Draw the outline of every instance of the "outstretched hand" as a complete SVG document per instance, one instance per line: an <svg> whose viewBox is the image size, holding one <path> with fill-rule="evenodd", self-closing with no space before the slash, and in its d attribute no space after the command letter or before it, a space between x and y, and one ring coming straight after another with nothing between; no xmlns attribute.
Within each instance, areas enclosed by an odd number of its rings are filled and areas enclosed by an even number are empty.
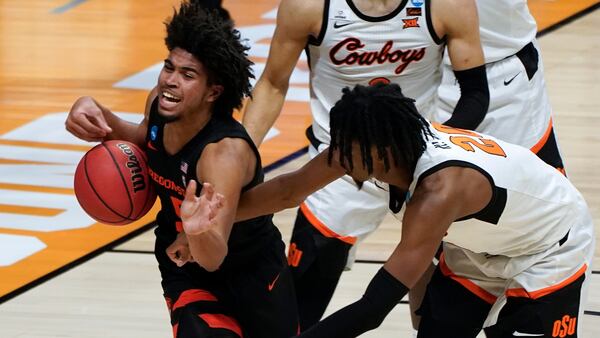
<svg viewBox="0 0 600 338"><path fill-rule="evenodd" d="M184 199L181 205L180 213L183 225L184 232L189 235L198 235L211 229L215 224L215 219L218 214L219 209L223 206L224 198L221 194L215 192L213 186L209 183L203 183L202 191L199 197L196 196L197 184L196 180L191 180L187 186Z"/></svg>

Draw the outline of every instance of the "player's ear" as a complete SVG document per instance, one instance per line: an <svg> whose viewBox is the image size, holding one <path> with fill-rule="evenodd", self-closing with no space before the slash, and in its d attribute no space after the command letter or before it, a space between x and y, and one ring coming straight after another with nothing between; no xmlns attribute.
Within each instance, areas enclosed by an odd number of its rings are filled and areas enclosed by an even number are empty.
<svg viewBox="0 0 600 338"><path fill-rule="evenodd" d="M207 98L208 102L215 102L223 92L224 88L222 85L218 85L214 84L216 85L211 85L209 89L209 94Z"/></svg>

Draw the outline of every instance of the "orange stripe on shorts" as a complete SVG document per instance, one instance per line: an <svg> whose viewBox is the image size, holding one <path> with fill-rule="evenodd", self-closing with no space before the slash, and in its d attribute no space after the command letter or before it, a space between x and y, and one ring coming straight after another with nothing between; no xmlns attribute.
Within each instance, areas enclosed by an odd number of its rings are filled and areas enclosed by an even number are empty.
<svg viewBox="0 0 600 338"><path fill-rule="evenodd" d="M221 314L215 314L203 313L198 316L203 320L212 328L220 328L227 329L231 331L236 333L238 336L243 337L242 331L240 326L238 322L232 317Z"/></svg>
<svg viewBox="0 0 600 338"><path fill-rule="evenodd" d="M309 209L307 205L303 202L300 206L301 210L309 222L322 234L326 237L331 238L336 238L342 241L352 245L356 243L357 238L353 236L342 236L330 229L315 216Z"/></svg>
<svg viewBox="0 0 600 338"><path fill-rule="evenodd" d="M442 253L439 262L439 266L443 274L448 277L454 280L460 284L472 293L488 303L493 304L497 299L497 297L487 291L474 283L470 280L464 277L460 277L453 273L446 263L444 253Z"/></svg>
<svg viewBox="0 0 600 338"><path fill-rule="evenodd" d="M190 303L201 301L217 301L216 297L207 291L199 289L191 289L183 292L179 297L173 306L172 311L185 306Z"/></svg>
<svg viewBox="0 0 600 338"><path fill-rule="evenodd" d="M523 288L519 288L509 289L506 292L506 296L511 297L519 297L535 299L540 298L547 295L559 290L577 280L580 276L584 274L587 269L587 264L584 264L576 273L562 282L558 284L551 286L535 291L528 291Z"/></svg>
<svg viewBox="0 0 600 338"><path fill-rule="evenodd" d="M530 149L532 152L537 154L547 142L553 127L553 125L552 118L550 118L549 124L546 131L545 132L541 139L532 147Z"/></svg>

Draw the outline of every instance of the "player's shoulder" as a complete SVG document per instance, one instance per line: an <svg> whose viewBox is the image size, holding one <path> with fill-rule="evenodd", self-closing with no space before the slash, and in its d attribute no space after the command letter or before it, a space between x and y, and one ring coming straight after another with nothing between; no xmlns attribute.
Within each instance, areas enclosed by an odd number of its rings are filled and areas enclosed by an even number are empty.
<svg viewBox="0 0 600 338"><path fill-rule="evenodd" d="M432 11L432 15L437 16L446 15L453 16L457 15L454 13L460 12L462 16L464 10L471 9L476 9L476 4L475 0L432 0L431 3Z"/></svg>
<svg viewBox="0 0 600 338"><path fill-rule="evenodd" d="M254 154L248 140L240 137L224 137L219 140L215 142L208 144L205 148L203 152L203 158L205 154L206 155L213 159L216 158L229 158L234 159L242 157L245 157L250 154Z"/></svg>
<svg viewBox="0 0 600 338"><path fill-rule="evenodd" d="M279 6L279 13L284 15L298 18L302 18L304 20L309 20L315 16L323 13L325 2L325 0L282 0ZM320 19L320 16L316 17Z"/></svg>

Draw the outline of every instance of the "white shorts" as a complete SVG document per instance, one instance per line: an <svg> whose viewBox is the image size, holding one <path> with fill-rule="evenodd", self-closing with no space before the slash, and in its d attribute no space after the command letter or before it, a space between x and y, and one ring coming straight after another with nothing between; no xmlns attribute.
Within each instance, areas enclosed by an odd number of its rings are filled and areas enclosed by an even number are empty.
<svg viewBox="0 0 600 338"><path fill-rule="evenodd" d="M486 65L486 69L490 94L490 102L488 111L483 121L476 130L490 135L511 143L517 144L533 150L551 128L551 107L545 86L543 63L539 56L538 69L529 81L524 64L515 54L507 58ZM448 120L460 97L460 89L450 65L445 63L442 67L442 82L438 90L438 106L434 114L433 121L442 123ZM539 50L534 40L534 46Z"/></svg>
<svg viewBox="0 0 600 338"><path fill-rule="evenodd" d="M534 254L526 254L517 257L491 256L481 253L476 253L445 242L442 256L440 260L440 269L445 276L453 279L477 296L493 306L483 327L494 325L502 308L506 303L506 297L521 297L536 299L552 293L559 290L585 274L579 306L579 319L583 314L587 286L589 281L595 245L594 227L590 214L585 212L576 222L569 231L564 242L556 243L547 250Z"/></svg>
<svg viewBox="0 0 600 338"><path fill-rule="evenodd" d="M372 232L380 225L389 209L389 193L385 190L378 187L373 182L365 181L360 191L350 176L345 175L309 196L302 204L301 208L310 223L327 237L334 237L351 244L355 244L358 239L367 235ZM328 147L326 144L321 144L318 151L313 147L309 145L309 156L313 158Z"/></svg>

